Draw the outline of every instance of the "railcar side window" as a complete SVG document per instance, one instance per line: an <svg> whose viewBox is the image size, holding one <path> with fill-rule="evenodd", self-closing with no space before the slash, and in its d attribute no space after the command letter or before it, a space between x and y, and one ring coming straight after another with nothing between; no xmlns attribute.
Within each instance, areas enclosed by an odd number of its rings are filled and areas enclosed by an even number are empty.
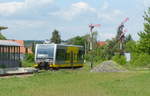
<svg viewBox="0 0 150 96"><path fill-rule="evenodd" d="M57 53L56 58L59 60L65 60L66 56L66 51L63 49L57 49Z"/></svg>

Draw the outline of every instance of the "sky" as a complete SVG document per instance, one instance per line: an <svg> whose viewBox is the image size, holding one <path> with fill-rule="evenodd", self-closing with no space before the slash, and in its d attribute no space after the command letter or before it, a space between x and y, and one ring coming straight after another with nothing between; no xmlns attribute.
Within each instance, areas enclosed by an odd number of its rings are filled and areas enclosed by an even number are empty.
<svg viewBox="0 0 150 96"><path fill-rule="evenodd" d="M101 41L115 37L117 30L117 28L123 20L127 17L129 18L129 21L125 23L125 29L127 29L126 35L131 34L134 40L138 40L139 38L137 34L139 32L143 30L143 25L144 21L143 19L144 11L148 9L149 6L150 8L150 0L0 0L0 26L6 26L9 28L6 30L2 30L2 34L9 39L26 40L43 40L50 39L52 34L53 30L57 29L60 33L62 39L65 40L77 36L82 36L86 34L89 34L90 30L89 28L89 24L101 24L101 26L99 27L95 27L94 30L98 32L97 39Z"/></svg>

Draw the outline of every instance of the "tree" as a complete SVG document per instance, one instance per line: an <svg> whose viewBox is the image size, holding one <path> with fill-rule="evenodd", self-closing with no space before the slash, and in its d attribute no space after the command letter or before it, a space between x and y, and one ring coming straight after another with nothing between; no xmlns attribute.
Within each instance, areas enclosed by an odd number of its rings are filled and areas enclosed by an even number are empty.
<svg viewBox="0 0 150 96"><path fill-rule="evenodd" d="M76 45L80 45L85 47L85 48L88 52L89 50L90 45L89 45L91 38L90 40L90 36L91 35L87 34L83 36L77 36L67 40L68 44ZM92 37L93 35L92 43L93 41L93 48L94 50L97 46L96 47L97 43L96 45L97 41L97 32L93 32Z"/></svg>
<svg viewBox="0 0 150 96"><path fill-rule="evenodd" d="M68 44L79 45L84 46L86 45L84 44L89 42L89 34L87 34L83 36L78 36L71 38L67 40Z"/></svg>
<svg viewBox="0 0 150 96"><path fill-rule="evenodd" d="M146 11L145 12L144 21L145 19L144 27L144 31L139 33L138 35L140 36L140 41L139 39L138 47L139 51L143 53L147 53L150 54L150 8Z"/></svg>
<svg viewBox="0 0 150 96"><path fill-rule="evenodd" d="M32 52L35 53L35 42L33 42L32 45Z"/></svg>
<svg viewBox="0 0 150 96"><path fill-rule="evenodd" d="M125 42L133 41L131 34L130 34L125 37Z"/></svg>
<svg viewBox="0 0 150 96"><path fill-rule="evenodd" d="M107 44L104 49L105 58L107 59L111 59L112 57L112 55L113 57L116 52L119 52L118 46L119 42L118 44L116 38L112 38L111 40L106 40Z"/></svg>
<svg viewBox="0 0 150 96"><path fill-rule="evenodd" d="M1 34L1 30L9 29L7 28L9 27L0 26L0 40L6 40L6 37Z"/></svg>
<svg viewBox="0 0 150 96"><path fill-rule="evenodd" d="M59 34L59 31L58 30L54 30L52 33L51 43L53 43L60 44L61 42L61 38Z"/></svg>
<svg viewBox="0 0 150 96"><path fill-rule="evenodd" d="M0 33L0 40L6 40L6 37L4 36Z"/></svg>
<svg viewBox="0 0 150 96"><path fill-rule="evenodd" d="M85 42L85 38L81 36L77 36L72 38L66 41L68 41L68 44L79 45L80 45L84 46Z"/></svg>
<svg viewBox="0 0 150 96"><path fill-rule="evenodd" d="M126 36L125 39L125 51L128 52L132 53L137 51L137 45L135 41L133 40L131 35L130 34Z"/></svg>
<svg viewBox="0 0 150 96"><path fill-rule="evenodd" d="M133 40L129 40L131 41L126 42L125 49L126 52L128 52L132 53L137 52L137 46L135 41Z"/></svg>

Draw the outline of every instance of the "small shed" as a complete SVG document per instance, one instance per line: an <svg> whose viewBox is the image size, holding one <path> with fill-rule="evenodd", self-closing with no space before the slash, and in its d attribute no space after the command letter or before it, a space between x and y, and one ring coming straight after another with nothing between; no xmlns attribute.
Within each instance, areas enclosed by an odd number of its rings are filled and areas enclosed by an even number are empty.
<svg viewBox="0 0 150 96"><path fill-rule="evenodd" d="M8 68L21 67L20 54L20 47L21 47L19 43L18 45L18 43L6 40L0 40L0 68Z"/></svg>

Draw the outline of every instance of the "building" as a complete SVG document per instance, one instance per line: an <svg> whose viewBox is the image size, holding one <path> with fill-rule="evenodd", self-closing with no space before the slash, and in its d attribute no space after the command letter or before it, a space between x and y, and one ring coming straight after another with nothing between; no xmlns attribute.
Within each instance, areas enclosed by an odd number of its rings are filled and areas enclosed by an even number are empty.
<svg viewBox="0 0 150 96"><path fill-rule="evenodd" d="M9 40L7 41L12 41L21 45L20 48L20 56L21 60L23 60L25 56L25 54L32 54L32 52L31 48L26 48L24 42L24 40Z"/></svg>
<svg viewBox="0 0 150 96"><path fill-rule="evenodd" d="M15 42L10 41L6 40L0 40L0 68L10 68L17 67L21 67L20 56L20 49L21 45Z"/></svg>

